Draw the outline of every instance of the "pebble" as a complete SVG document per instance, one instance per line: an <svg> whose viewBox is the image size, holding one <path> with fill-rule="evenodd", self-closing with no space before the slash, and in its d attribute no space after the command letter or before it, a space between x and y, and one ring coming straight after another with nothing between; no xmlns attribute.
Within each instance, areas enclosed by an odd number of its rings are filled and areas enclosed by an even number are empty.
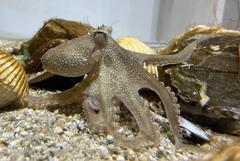
<svg viewBox="0 0 240 161"><path fill-rule="evenodd" d="M41 146L37 146L33 147L34 150L39 152L44 148Z"/></svg>
<svg viewBox="0 0 240 161"><path fill-rule="evenodd" d="M73 132L69 131L66 131L63 133L69 137L71 137L75 135Z"/></svg>
<svg viewBox="0 0 240 161"><path fill-rule="evenodd" d="M21 132L23 129L24 128L18 127L14 129L14 132L17 133Z"/></svg>
<svg viewBox="0 0 240 161"><path fill-rule="evenodd" d="M77 125L77 128L80 130L78 131L84 132L86 128L83 122L79 122Z"/></svg>
<svg viewBox="0 0 240 161"><path fill-rule="evenodd" d="M156 159L151 156L149 156L148 161L158 161Z"/></svg>
<svg viewBox="0 0 240 161"><path fill-rule="evenodd" d="M49 158L49 161L58 161L60 160L56 157L52 157L54 158Z"/></svg>
<svg viewBox="0 0 240 161"><path fill-rule="evenodd" d="M63 149L65 147L66 143L57 143L56 146L57 147L61 149Z"/></svg>
<svg viewBox="0 0 240 161"><path fill-rule="evenodd" d="M106 139L109 144L112 144L113 142L113 136L112 135L108 135L107 134Z"/></svg>
<svg viewBox="0 0 240 161"><path fill-rule="evenodd" d="M28 134L28 132L27 131L24 131L20 132L20 135L25 136L29 135Z"/></svg>
<svg viewBox="0 0 240 161"><path fill-rule="evenodd" d="M9 146L12 147L16 147L16 145L20 143L21 140L19 139L15 140L14 140L9 143Z"/></svg>
<svg viewBox="0 0 240 161"><path fill-rule="evenodd" d="M122 155L118 155L117 160L118 161L125 161L125 159Z"/></svg>
<svg viewBox="0 0 240 161"><path fill-rule="evenodd" d="M107 156L109 153L108 149L104 146L101 146L98 148L102 156Z"/></svg>
<svg viewBox="0 0 240 161"><path fill-rule="evenodd" d="M53 129L54 133L60 134L63 133L63 129L62 128L57 126L58 127L56 127Z"/></svg>
<svg viewBox="0 0 240 161"><path fill-rule="evenodd" d="M12 132L6 132L2 134L2 137L9 139L13 137L14 135L14 133Z"/></svg>
<svg viewBox="0 0 240 161"><path fill-rule="evenodd" d="M156 156L159 158L163 157L164 153L163 151L159 149L158 151L157 149Z"/></svg>

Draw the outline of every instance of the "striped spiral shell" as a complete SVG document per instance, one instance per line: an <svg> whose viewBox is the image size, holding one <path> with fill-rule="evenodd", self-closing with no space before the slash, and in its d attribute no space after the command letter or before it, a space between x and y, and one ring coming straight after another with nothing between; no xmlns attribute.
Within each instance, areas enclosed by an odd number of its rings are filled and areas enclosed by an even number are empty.
<svg viewBox="0 0 240 161"><path fill-rule="evenodd" d="M116 42L122 47L128 50L141 53L147 54L154 55L156 54L155 50L154 50L145 44L141 41L135 38L131 37L120 37L116 39ZM144 68L151 74L157 78L158 78L158 71L157 66L150 65L146 65L144 62Z"/></svg>
<svg viewBox="0 0 240 161"><path fill-rule="evenodd" d="M20 101L20 103L23 99L23 97L28 90L28 84L24 69L20 63L9 54L5 52L0 49L0 107L6 106L12 102L16 101Z"/></svg>

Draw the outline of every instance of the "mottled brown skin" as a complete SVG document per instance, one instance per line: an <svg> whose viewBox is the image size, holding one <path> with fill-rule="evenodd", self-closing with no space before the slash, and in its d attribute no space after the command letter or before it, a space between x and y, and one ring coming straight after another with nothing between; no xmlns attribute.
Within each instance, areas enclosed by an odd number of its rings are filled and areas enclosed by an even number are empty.
<svg viewBox="0 0 240 161"><path fill-rule="evenodd" d="M143 104L138 92L141 89L149 89L155 92L159 97L163 103L165 112L170 123L170 126L174 136L176 145L181 145L181 137L179 133L179 124L178 120L179 112L179 106L173 92L162 83L158 81L143 68L143 63L164 65L181 63L189 59L198 42L194 42L177 55L149 55L131 52L122 48L113 40L109 34L101 31L97 31L88 35L68 41L48 51L43 55L42 59L43 68L52 73L69 77L76 77L87 74L87 78L71 89L59 94L46 96L41 98L28 96L26 99L30 105L42 105L67 104L75 102L82 102L87 119L89 127L96 132L102 132L109 131L114 137L115 141L121 145L136 148L141 146L154 145L159 144L159 139L157 131L154 126L152 117L149 110ZM139 132L136 137L127 138L118 133L117 128L114 122L114 109L119 105L119 101L123 103L133 115L139 127Z"/></svg>

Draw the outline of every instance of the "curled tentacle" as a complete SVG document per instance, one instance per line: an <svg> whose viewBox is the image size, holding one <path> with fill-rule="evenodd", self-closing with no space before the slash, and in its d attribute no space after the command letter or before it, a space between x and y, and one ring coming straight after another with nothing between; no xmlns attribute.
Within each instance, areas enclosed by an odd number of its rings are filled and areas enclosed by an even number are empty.
<svg viewBox="0 0 240 161"><path fill-rule="evenodd" d="M166 88L165 88L163 84L159 85L155 84L155 86L156 92L161 99L162 102L164 106L164 109L166 113L167 118L168 118L171 130L172 130L175 141L175 143L177 146L181 144L182 142L182 138L180 134L180 131L178 117L180 114L180 107L178 103L177 105L177 98L169 92L171 91Z"/></svg>
<svg viewBox="0 0 240 161"><path fill-rule="evenodd" d="M119 127L114 124L113 121L110 125L110 128L111 132L114 137L114 138L118 144L134 148L138 148L142 146L146 146L150 145L157 144L159 143L159 139L157 131L154 126L153 123L151 116L147 108L144 108L144 105L139 96L138 93L132 93L128 95L124 94L121 94L123 95L117 97L126 107L130 112L132 114L138 125L139 130L136 136L130 137L126 137L119 133Z"/></svg>
<svg viewBox="0 0 240 161"><path fill-rule="evenodd" d="M154 79L149 79L151 78L146 76L147 80L147 82L142 82L142 85L141 83L140 88L146 88L151 90L155 92L161 100L162 103L164 107L164 110L169 121L171 132L172 130L176 146L181 145L182 141L182 138L180 134L179 119L180 111L180 107L178 103L177 105L177 99L174 94L175 93L171 92L171 88L169 87L165 87L164 83L162 82L159 83L158 81Z"/></svg>

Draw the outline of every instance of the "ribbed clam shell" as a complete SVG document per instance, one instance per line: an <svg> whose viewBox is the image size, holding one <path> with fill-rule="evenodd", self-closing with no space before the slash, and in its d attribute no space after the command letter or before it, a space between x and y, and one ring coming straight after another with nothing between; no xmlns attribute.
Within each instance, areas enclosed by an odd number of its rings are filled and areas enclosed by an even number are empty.
<svg viewBox="0 0 240 161"><path fill-rule="evenodd" d="M122 47L128 50L141 53L153 55L157 53L156 52L148 46L141 41L135 38L131 37L120 37L116 39L116 42ZM154 75L157 79L158 77L158 73L157 66L149 65L144 64L144 67L150 74Z"/></svg>
<svg viewBox="0 0 240 161"><path fill-rule="evenodd" d="M27 78L25 74L25 72L21 64L9 54L5 52L0 49L0 107L6 106L7 105L14 101L20 100L21 101L22 100L24 95L27 91L28 89L28 85Z"/></svg>

